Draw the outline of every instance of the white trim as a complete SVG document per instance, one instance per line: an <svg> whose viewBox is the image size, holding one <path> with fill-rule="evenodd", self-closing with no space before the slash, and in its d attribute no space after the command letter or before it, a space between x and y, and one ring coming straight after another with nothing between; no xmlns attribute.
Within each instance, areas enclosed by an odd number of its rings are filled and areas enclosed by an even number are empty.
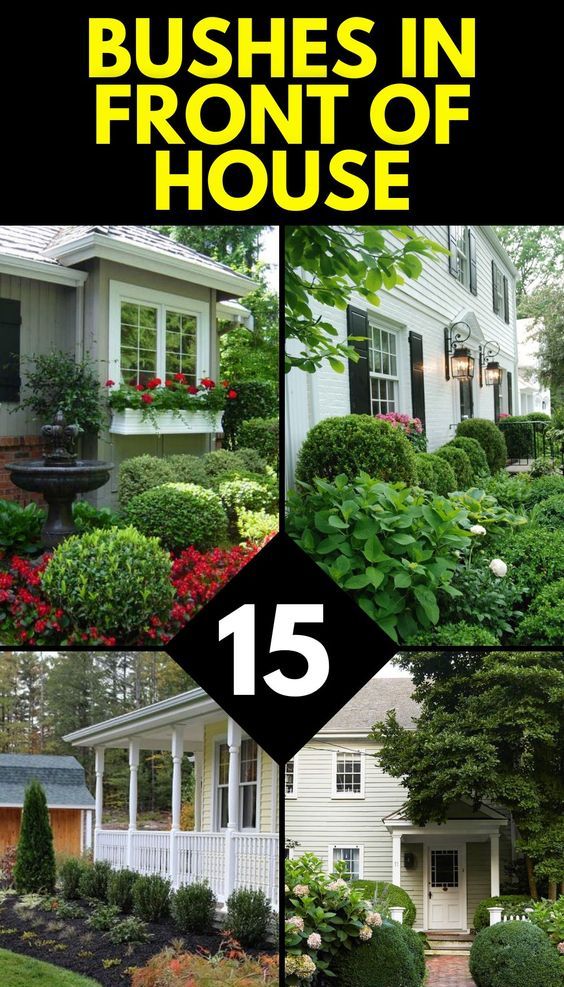
<svg viewBox="0 0 564 987"><path fill-rule="evenodd" d="M356 800L365 798L365 752L361 750L356 752L346 750L332 751L332 789L331 798L338 800ZM360 762L360 792L356 793L342 792L344 793L337 792L336 785L337 763L337 757L344 754L353 754L359 758Z"/></svg>
<svg viewBox="0 0 564 987"><path fill-rule="evenodd" d="M218 783L219 771L219 751L220 745L227 745L227 734L226 732L214 737L214 743L212 763L212 779L211 806L212 810L211 817L211 832L224 832L226 827L220 826L219 813ZM225 788L227 791L227 784Z"/></svg>
<svg viewBox="0 0 564 987"><path fill-rule="evenodd" d="M5 273L11 276L43 281L73 287L82 286L88 279L88 274L85 272L59 266L54 264L7 255L0 255L0 273Z"/></svg>
<svg viewBox="0 0 564 987"><path fill-rule="evenodd" d="M105 744L111 745L111 740L118 739L128 743L132 731L140 732L148 728L152 730L164 725L168 725L178 721L179 711L183 722L210 712L220 711L219 705L200 688L196 688L187 692L179 694L151 705L69 733L62 739L76 746L85 746Z"/></svg>
<svg viewBox="0 0 564 987"><path fill-rule="evenodd" d="M279 824L277 811L279 802L279 764L275 761L271 761L272 765L271 805L271 830L274 832ZM264 757L269 757L263 751Z"/></svg>
<svg viewBox="0 0 564 987"><path fill-rule="evenodd" d="M49 811L54 810L88 810L93 811L95 807L95 802L80 804L54 804L48 802L47 806ZM0 802L0 809L7 808L23 808L23 802L18 803Z"/></svg>
<svg viewBox="0 0 564 987"><path fill-rule="evenodd" d="M261 806L262 802L261 797L262 763L262 752L255 740L257 755L257 778L255 783L246 783L242 783L240 779L240 765L239 768L239 808L238 831L242 833L251 833L260 832L261 818ZM242 803L241 792L243 787L248 787L252 784L256 785L256 823L255 827L242 827ZM241 736L241 747L244 740L252 740L254 739L243 733Z"/></svg>
<svg viewBox="0 0 564 987"><path fill-rule="evenodd" d="M508 819L468 819L464 820L450 819L444 824L429 823L425 826L415 826L407 820L383 820L385 826L392 835L397 830L411 837L417 836L426 837L440 837L456 839L457 836L475 837L480 836L485 837L492 833L498 832L500 826L508 825Z"/></svg>
<svg viewBox="0 0 564 987"><path fill-rule="evenodd" d="M212 832L225 832L226 827L221 827L219 817L218 781L219 771L219 748L221 744L228 745L228 737L226 733L214 737L214 748L212 768ZM243 828L241 824L242 803L241 792L242 784L240 780L240 759L239 762L238 786L239 796L239 808L236 832L251 834L261 832L261 760L262 750L257 743L256 817L256 826ZM245 733L241 733L240 744L244 740L254 740ZM274 826L274 818L272 821Z"/></svg>
<svg viewBox="0 0 564 987"><path fill-rule="evenodd" d="M364 844L357 844L352 842L348 843L341 842L336 844L329 844L328 849L328 872L330 873L334 870L335 864L333 853L334 850L339 850L354 849L359 851L359 880L364 877Z"/></svg>
<svg viewBox="0 0 564 987"><path fill-rule="evenodd" d="M289 759L287 763L293 762L293 786L292 793L288 794L286 791L286 763L284 766L284 791L285 799L294 800L298 797L298 753Z"/></svg>

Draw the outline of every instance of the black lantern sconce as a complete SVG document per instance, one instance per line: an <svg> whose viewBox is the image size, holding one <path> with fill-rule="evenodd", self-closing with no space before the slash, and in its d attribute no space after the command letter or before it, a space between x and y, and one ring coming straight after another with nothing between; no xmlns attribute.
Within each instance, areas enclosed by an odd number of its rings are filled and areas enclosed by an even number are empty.
<svg viewBox="0 0 564 987"><path fill-rule="evenodd" d="M453 378L462 381L473 380L475 361L469 348L463 345L469 338L471 334L471 328L465 322L457 322L445 328L445 376L447 380ZM466 334L455 329L459 326L464 326L467 331Z"/></svg>
<svg viewBox="0 0 564 987"><path fill-rule="evenodd" d="M500 353L500 344L493 342L486 342L479 347L479 360L480 388L484 383L488 386L498 386L502 383L503 373L503 369L494 358Z"/></svg>
<svg viewBox="0 0 564 987"><path fill-rule="evenodd" d="M404 867L406 870L410 870L414 869L416 865L416 860L414 852L405 852L404 855Z"/></svg>

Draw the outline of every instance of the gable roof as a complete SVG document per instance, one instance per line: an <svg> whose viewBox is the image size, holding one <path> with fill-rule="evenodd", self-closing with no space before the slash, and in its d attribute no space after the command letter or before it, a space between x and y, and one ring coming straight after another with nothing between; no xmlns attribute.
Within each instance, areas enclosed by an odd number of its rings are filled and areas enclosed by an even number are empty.
<svg viewBox="0 0 564 987"><path fill-rule="evenodd" d="M410 729L414 728L413 718L419 715L419 705L412 699L413 684L410 678L406 676L397 677L374 677L333 717L319 731L320 736L327 734L345 734L356 733L366 736L376 721L384 720L389 710L395 709L398 721L401 726Z"/></svg>
<svg viewBox="0 0 564 987"><path fill-rule="evenodd" d="M90 808L94 807L95 801L85 784L84 769L74 756L7 754L0 754L0 807L17 807L23 805L26 787L32 779L37 779L43 786L49 807Z"/></svg>

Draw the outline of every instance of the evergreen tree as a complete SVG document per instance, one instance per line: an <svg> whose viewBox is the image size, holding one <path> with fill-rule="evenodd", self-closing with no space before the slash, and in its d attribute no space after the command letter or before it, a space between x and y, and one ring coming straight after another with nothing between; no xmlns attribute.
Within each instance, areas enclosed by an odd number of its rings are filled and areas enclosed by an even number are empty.
<svg viewBox="0 0 564 987"><path fill-rule="evenodd" d="M45 793L40 783L34 778L26 788L20 834L17 847L16 863L14 869L14 883L18 893L52 893L55 887L56 871L52 832L49 817Z"/></svg>

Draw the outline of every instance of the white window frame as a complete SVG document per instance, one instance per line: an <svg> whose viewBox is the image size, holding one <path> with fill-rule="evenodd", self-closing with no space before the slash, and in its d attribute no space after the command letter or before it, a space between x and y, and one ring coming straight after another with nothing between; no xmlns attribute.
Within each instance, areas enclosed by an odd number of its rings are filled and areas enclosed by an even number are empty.
<svg viewBox="0 0 564 987"><path fill-rule="evenodd" d="M462 286L468 289L470 288L470 239L469 235L470 227L466 226L460 227L457 226L452 229L463 231L462 236L463 246L460 246L458 237L454 238L456 244L457 266L457 271L456 278Z"/></svg>
<svg viewBox="0 0 564 987"><path fill-rule="evenodd" d="M382 380L393 386L393 392L394 410L396 413L399 409L400 379L400 332L396 329L382 323L377 319L369 317L368 321L369 333L369 366L370 388L370 400L371 414L375 417L379 412L374 409L375 402L373 397L372 388L372 381L377 380ZM395 346L396 374L389 374L371 369L372 359L372 352L375 348L373 344L374 339L373 334L374 329L386 333L394 338Z"/></svg>
<svg viewBox="0 0 564 987"><path fill-rule="evenodd" d="M334 855L334 850L359 850L359 871L358 878L350 878L353 880L359 880L363 879L364 869L364 845L351 843L340 843L338 844L331 844L328 848L328 869L329 873L332 873L335 867L336 862Z"/></svg>
<svg viewBox="0 0 564 987"><path fill-rule="evenodd" d="M286 799L297 799L297 788L298 766L298 759L296 754L294 757L290 758L284 767L285 768L284 779L284 790ZM292 762L293 768L293 787L290 793L286 790L286 765Z"/></svg>
<svg viewBox="0 0 564 987"><path fill-rule="evenodd" d="M499 299L499 307L496 309L495 305L492 301L492 309L494 314L503 321L505 322L505 294L504 279L506 276L494 257L492 273L493 289L493 295Z"/></svg>
<svg viewBox="0 0 564 987"><path fill-rule="evenodd" d="M358 799L365 799L365 756L364 752L355 752L347 750L339 750L333 752L332 763L332 798L341 800ZM360 792L337 792L337 761L339 756L352 754L360 760Z"/></svg>
<svg viewBox="0 0 564 987"><path fill-rule="evenodd" d="M109 342L108 347L109 361L108 376L118 384L121 380L121 305L125 301L157 308L157 333L156 376L164 382L166 375L166 311L171 310L196 318L196 383L210 373L210 306L208 302L189 298L122 282L109 280Z"/></svg>
<svg viewBox="0 0 564 987"><path fill-rule="evenodd" d="M212 809L213 831L218 832L224 832L226 828L221 826L220 822L219 775L219 764L220 746L227 743L227 735L214 737L213 767L212 778Z"/></svg>
<svg viewBox="0 0 564 987"><path fill-rule="evenodd" d="M239 784L239 817L238 824L240 832L256 832L260 831L261 801L260 795L261 791L261 749L255 741L256 747L256 782L241 782L241 756L240 759ZM256 823L254 827L242 827L243 802L242 797L242 788L254 786L256 791ZM244 740L252 741L253 739L244 734L241 738L241 746Z"/></svg>
<svg viewBox="0 0 564 987"><path fill-rule="evenodd" d="M239 772L239 805L238 832L245 832L250 833L259 832L261 828L261 778L262 756L261 748L257 745L257 777L256 782L241 782ZM212 810L213 832L225 832L225 827L220 826L219 771L219 754L221 745L227 745L227 735L214 737L214 746L212 780ZM242 787L256 785L256 825L252 827L242 827L242 819L243 804L241 796ZM254 739L244 734L241 738L241 742Z"/></svg>

